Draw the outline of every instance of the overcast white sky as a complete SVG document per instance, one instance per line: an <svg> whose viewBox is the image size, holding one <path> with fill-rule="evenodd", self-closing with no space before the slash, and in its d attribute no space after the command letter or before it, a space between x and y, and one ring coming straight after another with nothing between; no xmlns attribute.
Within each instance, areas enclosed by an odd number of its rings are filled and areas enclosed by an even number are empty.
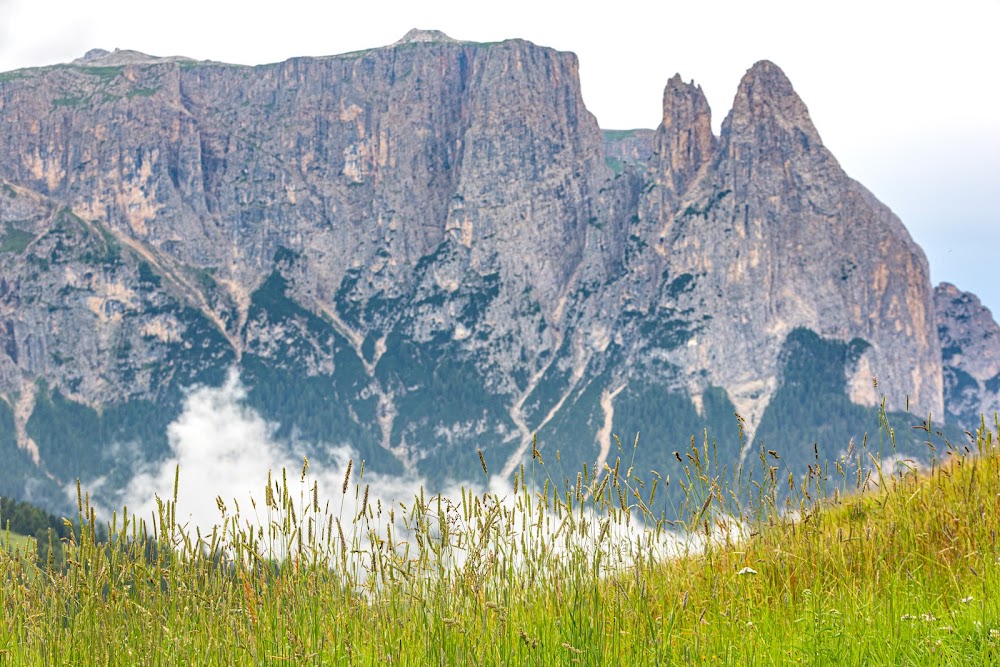
<svg viewBox="0 0 1000 667"><path fill-rule="evenodd" d="M934 282L947 280L976 293L1000 316L1000 36L1000 0L905 1L889 0L840 0L836 2L705 0L616 1L595 12L579 1L503 0L498 2L390 0L344 1L174 0L150 3L133 0L0 0L0 71L68 61L93 48L131 48L157 55L178 55L248 64L279 61L293 56L333 54L392 43L412 27L441 30L460 40L490 41L516 37L579 54L584 100L604 128L654 127L659 122L663 85L676 71L702 85L711 103L716 130L729 108L740 77L757 60L768 58L782 67L809 108L819 132L848 173L867 186L899 215L929 256Z"/></svg>

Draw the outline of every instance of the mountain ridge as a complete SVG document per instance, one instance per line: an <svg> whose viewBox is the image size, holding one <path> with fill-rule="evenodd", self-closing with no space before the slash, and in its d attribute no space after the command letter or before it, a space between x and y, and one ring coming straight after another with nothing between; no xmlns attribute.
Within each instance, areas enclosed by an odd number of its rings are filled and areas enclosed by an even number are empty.
<svg viewBox="0 0 1000 667"><path fill-rule="evenodd" d="M665 86L663 120L656 132L617 138L603 131L582 101L576 56L516 40L481 46L420 30L387 47L326 58L299 58L254 68L175 59L96 67L70 65L0 79L0 151L0 222L4 227L0 265L0 392L0 438L41 486L84 474L126 480L132 471L108 453L140 423L145 454L154 459L167 452L166 426L178 413L184 386L221 383L233 363L242 370L251 406L323 448L348 443L376 466L438 478L462 473L458 460L481 448L491 468L510 475L538 439L582 460L608 461L611 432L660 430L643 463L665 469L674 439L725 427L737 411L750 431L776 432L773 396L788 396L790 371L804 354L826 375L802 379L844 398L843 411L879 404L876 376L891 409L943 416L946 391L938 321L926 260L897 217L839 168L781 68L764 60L747 71L718 137L711 131L711 111L700 88L675 76ZM45 425L77 411L89 433L74 437ZM724 450L731 461L746 458L751 440ZM623 139L637 142L613 157L606 147ZM830 435L826 450L847 446Z"/></svg>

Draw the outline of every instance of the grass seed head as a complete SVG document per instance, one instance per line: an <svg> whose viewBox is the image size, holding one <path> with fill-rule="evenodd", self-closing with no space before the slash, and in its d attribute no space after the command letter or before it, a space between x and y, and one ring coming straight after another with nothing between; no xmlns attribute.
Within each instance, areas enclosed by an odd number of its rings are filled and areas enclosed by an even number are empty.
<svg viewBox="0 0 1000 667"><path fill-rule="evenodd" d="M342 486L342 494L346 495L349 484L351 472L353 465L353 459L350 459L346 470L345 475Z"/></svg>

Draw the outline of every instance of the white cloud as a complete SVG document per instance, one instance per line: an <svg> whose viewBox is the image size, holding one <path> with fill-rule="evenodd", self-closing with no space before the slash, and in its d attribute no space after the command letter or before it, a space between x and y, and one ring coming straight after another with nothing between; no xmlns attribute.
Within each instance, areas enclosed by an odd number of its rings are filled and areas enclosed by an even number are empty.
<svg viewBox="0 0 1000 667"><path fill-rule="evenodd" d="M216 498L220 496L229 503L234 499L248 503L251 491L262 493L269 471L280 471L282 467L295 469L295 462L273 439L274 427L245 405L246 392L235 371L231 371L225 384L220 388L198 387L186 397L183 413L169 426L168 435L172 456L135 476L124 493L124 500L133 514L149 519L156 509L155 495L168 500L173 496L175 470L179 469L177 518L180 523L188 522L208 530L217 521Z"/></svg>
<svg viewBox="0 0 1000 667"><path fill-rule="evenodd" d="M199 387L192 389L185 399L182 414L167 428L171 455L163 461L142 466L121 495L119 504L127 506L129 514L152 524L160 501L170 501L174 496L175 474L177 483L176 523L192 534L199 528L204 536L223 521L217 502L222 500L230 516L239 509L242 524L248 521L255 526L266 526L265 491L269 478L280 481L284 470L287 477L289 490L297 507L301 498L311 498L313 484L317 485L319 497L325 507L327 501L347 519L358 514L363 489L367 486L370 505L387 508L395 502L408 502L420 494L424 481L416 476L394 477L365 472L361 479L362 462L354 450L320 443L280 442L275 436L277 425L266 421L245 403L247 393L236 370L231 370L222 387ZM343 494L344 474L353 458L352 483ZM307 477L302 481L303 456L312 455ZM317 464L322 448L322 457L334 462L327 466ZM100 508L103 515L110 516L110 508ZM456 485L450 492L459 496Z"/></svg>

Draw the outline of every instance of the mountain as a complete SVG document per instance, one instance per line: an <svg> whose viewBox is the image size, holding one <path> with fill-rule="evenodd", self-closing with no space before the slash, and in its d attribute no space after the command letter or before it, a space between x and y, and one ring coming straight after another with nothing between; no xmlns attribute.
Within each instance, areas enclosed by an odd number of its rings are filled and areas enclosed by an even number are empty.
<svg viewBox="0 0 1000 667"><path fill-rule="evenodd" d="M480 448L492 473L509 475L530 455L532 438L570 461L615 462L612 434L643 434L636 465L670 473L675 451L706 429L718 437L718 466L734 467L763 439L786 449L791 467L818 447L832 455L875 423L874 407L885 392L888 409L944 416L947 376L926 259L895 215L840 169L783 72L771 62L756 63L744 76L719 137L712 133L710 110L701 89L674 76L664 90L663 121L655 131L603 132L582 101L576 56L516 40L493 44L462 43L435 31L414 31L388 48L253 67L95 50L73 64L0 73L0 442L8 467L0 477L0 492L50 504L73 479L97 480L111 499L143 463L169 455L168 425L179 416L187 387L220 384L234 366L248 389L246 404L277 424L279 438L305 444L314 460L348 444L377 471L418 473L433 483L475 475ZM735 412L751 437L739 440ZM948 407L955 419L972 413Z"/></svg>
<svg viewBox="0 0 1000 667"><path fill-rule="evenodd" d="M1000 328L987 308L983 306L975 295L962 291L947 282L935 287L934 294L944 373L946 408L945 419L972 429L984 415L988 421L1000 410Z"/></svg>

